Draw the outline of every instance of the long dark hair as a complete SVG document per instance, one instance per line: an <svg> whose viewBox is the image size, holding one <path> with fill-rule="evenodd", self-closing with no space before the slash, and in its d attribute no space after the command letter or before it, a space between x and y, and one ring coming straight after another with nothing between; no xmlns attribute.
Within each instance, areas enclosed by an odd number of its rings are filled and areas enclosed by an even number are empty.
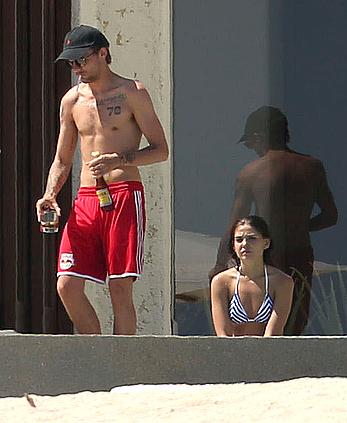
<svg viewBox="0 0 347 423"><path fill-rule="evenodd" d="M231 229L230 233L230 237L229 248L231 255L231 257L238 266L240 265L240 261L234 249L234 237L236 229L240 226L247 224L254 228L263 238L270 239L270 244L269 248L265 249L263 255L264 262L268 264L270 257L270 251L272 246L270 232L267 224L265 220L259 216L253 215L249 215L249 216L239 219L234 223Z"/></svg>

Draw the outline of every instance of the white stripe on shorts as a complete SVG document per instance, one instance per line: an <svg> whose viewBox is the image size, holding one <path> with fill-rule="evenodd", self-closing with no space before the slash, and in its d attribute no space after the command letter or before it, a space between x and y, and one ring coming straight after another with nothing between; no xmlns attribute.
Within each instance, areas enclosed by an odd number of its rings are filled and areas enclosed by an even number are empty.
<svg viewBox="0 0 347 423"><path fill-rule="evenodd" d="M134 191L134 195L136 211L137 225L137 242L136 263L137 273L141 274L143 270L143 256L144 244L143 221L143 206L142 191Z"/></svg>

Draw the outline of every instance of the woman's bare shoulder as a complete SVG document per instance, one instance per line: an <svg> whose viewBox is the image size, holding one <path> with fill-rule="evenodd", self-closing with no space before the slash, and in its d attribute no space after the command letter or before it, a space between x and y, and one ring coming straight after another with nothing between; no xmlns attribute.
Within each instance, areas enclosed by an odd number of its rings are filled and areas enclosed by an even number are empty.
<svg viewBox="0 0 347 423"><path fill-rule="evenodd" d="M237 274L237 270L235 267L228 269L219 273L213 277L212 282L212 284L218 285L222 285L232 283L236 278Z"/></svg>
<svg viewBox="0 0 347 423"><path fill-rule="evenodd" d="M272 284L284 286L282 285L291 285L294 283L292 277L277 268L272 266L268 266L268 272L269 278Z"/></svg>

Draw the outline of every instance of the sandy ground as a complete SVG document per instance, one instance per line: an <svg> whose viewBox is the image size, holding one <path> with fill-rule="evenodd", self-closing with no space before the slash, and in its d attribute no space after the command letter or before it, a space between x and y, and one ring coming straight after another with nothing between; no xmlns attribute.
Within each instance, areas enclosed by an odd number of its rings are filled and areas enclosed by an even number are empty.
<svg viewBox="0 0 347 423"><path fill-rule="evenodd" d="M26 397L19 398L9 397L0 399L0 423L10 423L17 422L23 423L58 422L66 423L75 422L127 422L209 422L229 422L233 423L242 422L297 422L301 423L318 422L347 422L347 378L301 378L293 380L280 382L244 384L244 383L209 385L142 385L118 387L109 392L85 392L55 396L46 396L30 395L35 407L30 404Z"/></svg>

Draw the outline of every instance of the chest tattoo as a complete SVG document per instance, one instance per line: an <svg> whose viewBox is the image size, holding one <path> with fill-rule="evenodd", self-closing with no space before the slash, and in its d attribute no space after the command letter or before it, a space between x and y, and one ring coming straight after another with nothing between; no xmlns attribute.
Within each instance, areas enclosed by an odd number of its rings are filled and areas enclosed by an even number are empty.
<svg viewBox="0 0 347 423"><path fill-rule="evenodd" d="M122 93L117 95L102 99L100 99L96 100L97 107L98 106L113 106L121 104L125 99L126 101L126 95Z"/></svg>
<svg viewBox="0 0 347 423"><path fill-rule="evenodd" d="M118 115L118 116L122 114L122 108L123 104L127 97L125 94L121 93L110 97L99 99L95 99L79 98L77 102L78 106L90 109L96 111L96 108L106 108L105 113L107 113L110 117L114 115Z"/></svg>
<svg viewBox="0 0 347 423"><path fill-rule="evenodd" d="M117 95L102 99L100 99L96 101L97 107L101 107L102 106L106 107L108 114L108 116L116 115L120 115L122 111L122 104L126 99L126 95L122 93Z"/></svg>

